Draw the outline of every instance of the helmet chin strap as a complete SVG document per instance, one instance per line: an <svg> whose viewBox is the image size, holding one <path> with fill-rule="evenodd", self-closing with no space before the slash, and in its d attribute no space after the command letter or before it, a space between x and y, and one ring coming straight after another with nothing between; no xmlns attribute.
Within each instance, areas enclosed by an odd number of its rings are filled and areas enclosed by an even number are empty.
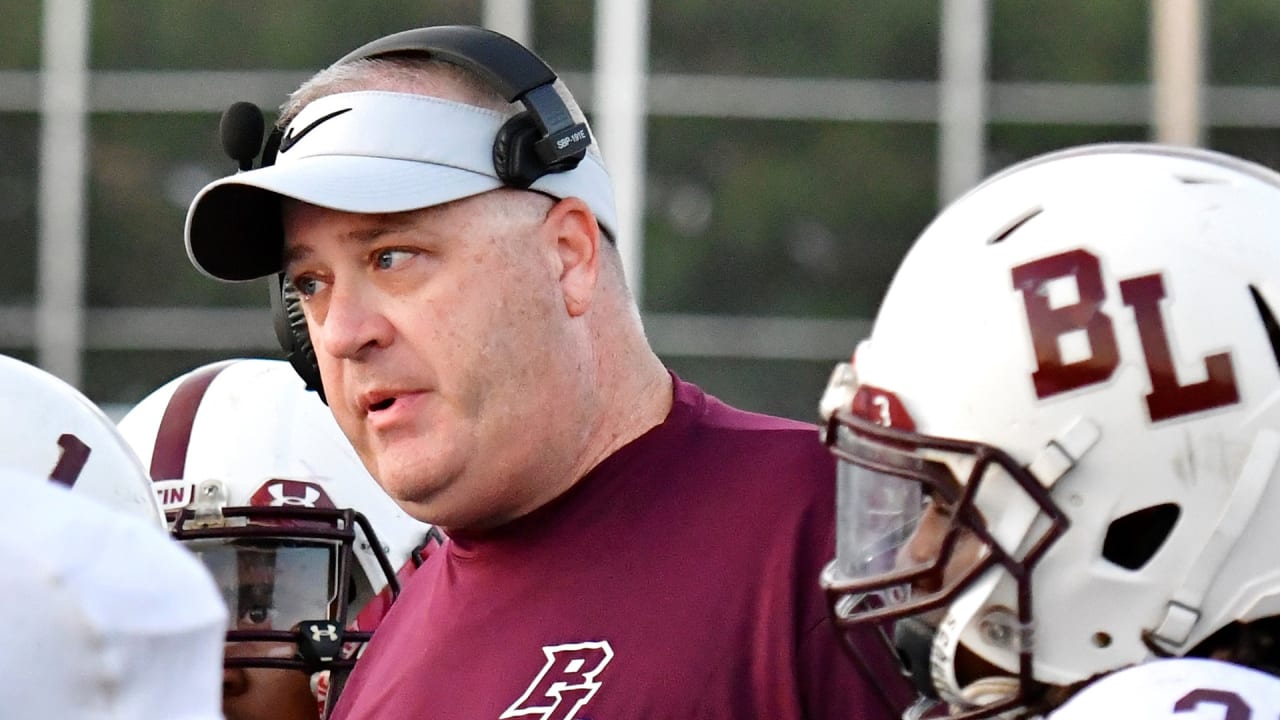
<svg viewBox="0 0 1280 720"><path fill-rule="evenodd" d="M966 645L973 653L973 645L980 642L1014 654L1015 664L1024 652L1029 652L1034 640L1033 627L1019 623L1015 611L990 604L994 591L1004 577L999 568L994 566L967 591L961 593L948 609L945 617L932 638L928 649L930 686L952 714L963 714L1004 704L1004 710L980 716L995 720L1007 720L1026 717L1026 708L1009 705L1031 690L1023 686L1018 671L1006 671L993 663L989 671L995 674L963 681L957 675L958 660L962 638L967 638Z"/></svg>
<svg viewBox="0 0 1280 720"><path fill-rule="evenodd" d="M972 708L973 704L967 699L956 673L957 660L962 635L971 627L1000 578L1000 574L993 569L957 598L948 609L943 619L930 639L927 657L928 687L934 691L934 696L952 706ZM913 676L917 673L913 666ZM1016 678L1012 678L1016 688Z"/></svg>
<svg viewBox="0 0 1280 720"><path fill-rule="evenodd" d="M1016 696L1021 688L1017 678L1010 676L992 676L979 679L967 685L961 690L961 694L965 701L964 705L952 708L963 710L972 708L989 706ZM995 718L1015 717L1021 714L1021 710L1010 710L1009 712L998 714Z"/></svg>
<svg viewBox="0 0 1280 720"><path fill-rule="evenodd" d="M1215 577L1226 565L1225 560L1261 504L1259 500L1280 461L1280 433L1264 428L1259 430L1242 467L1226 505L1217 521L1214 531L1198 556L1191 562L1182 582L1167 605L1164 618L1151 634L1151 638L1160 648L1177 655L1185 648L1201 616L1201 607Z"/></svg>
<svg viewBox="0 0 1280 720"><path fill-rule="evenodd" d="M894 624L894 645L921 698L905 716L904 720L928 716L937 705L940 697L955 713L995 704L1015 696L1020 689L1018 678L1011 676L993 676L981 678L961 687L954 673L954 659L947 661L945 657L953 657L958 647L959 633L943 634L918 617L907 617ZM942 684L941 690L935 683L935 673ZM934 650L940 643L943 650L935 655Z"/></svg>
<svg viewBox="0 0 1280 720"><path fill-rule="evenodd" d="M979 623L1000 627L1003 641L990 641L1019 656L1033 641L1032 627L1019 622L1016 611L986 606L1003 576L998 566L990 569L947 608L943 621L936 629L915 616L895 622L894 633L895 646L923 701L917 704L927 714L930 700L940 699L956 711L965 711L996 704L1017 697L1023 689L1017 673L984 677L962 686L956 675L956 663L962 635L979 633ZM1100 439L1100 428L1087 418L1074 418L1046 444L1027 467L1044 488L1050 488L1078 462ZM1006 496L998 524L991 528L992 538L1016 558L1015 549L1023 544L1042 512L1029 495L1014 493ZM1021 711L1014 709L995 717L1013 717ZM994 475L989 482L1000 482Z"/></svg>
<svg viewBox="0 0 1280 720"><path fill-rule="evenodd" d="M893 633L894 646L900 661L910 678L918 693L925 698L935 700L940 696L933 683L931 671L931 658L933 642L936 632L933 627L918 617L910 616L899 620L894 624Z"/></svg>

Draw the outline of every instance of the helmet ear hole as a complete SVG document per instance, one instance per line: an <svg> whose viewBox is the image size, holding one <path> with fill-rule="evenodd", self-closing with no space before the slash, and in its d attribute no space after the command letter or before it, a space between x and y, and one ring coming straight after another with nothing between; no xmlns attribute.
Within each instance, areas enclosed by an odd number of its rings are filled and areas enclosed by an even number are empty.
<svg viewBox="0 0 1280 720"><path fill-rule="evenodd" d="M1145 508L1118 518L1110 524L1104 541L1102 555L1109 562L1129 570L1139 570L1156 554L1170 535L1180 516L1179 505L1166 503Z"/></svg>

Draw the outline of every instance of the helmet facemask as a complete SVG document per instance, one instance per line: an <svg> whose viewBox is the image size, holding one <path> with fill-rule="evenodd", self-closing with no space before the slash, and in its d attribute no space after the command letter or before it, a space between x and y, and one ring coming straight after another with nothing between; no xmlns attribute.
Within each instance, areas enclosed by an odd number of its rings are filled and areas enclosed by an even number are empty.
<svg viewBox="0 0 1280 720"><path fill-rule="evenodd" d="M205 563L221 588L230 611L226 666L295 669L309 673L350 668L372 632L360 629L348 609L363 607L369 599L368 582L362 579L354 549L358 542L373 554L384 575L390 602L400 592L397 576L366 518L352 509L276 506L220 506L216 498L226 495L219 481L206 481L197 486L195 503L175 513L171 532Z"/></svg>
<svg viewBox="0 0 1280 720"><path fill-rule="evenodd" d="M852 402L831 414L823 439L837 458L837 552L822 577L836 626L847 631L859 626L893 627L894 644L906 670L924 697L946 702L964 718L988 717L1029 705L1044 688L1032 676L1032 573L1038 560L1067 529L1068 519L1033 473L999 449L985 444L919 435L893 394L871 386L854 386ZM993 684L984 677L963 677L964 656L981 655L981 664L1007 679Z"/></svg>

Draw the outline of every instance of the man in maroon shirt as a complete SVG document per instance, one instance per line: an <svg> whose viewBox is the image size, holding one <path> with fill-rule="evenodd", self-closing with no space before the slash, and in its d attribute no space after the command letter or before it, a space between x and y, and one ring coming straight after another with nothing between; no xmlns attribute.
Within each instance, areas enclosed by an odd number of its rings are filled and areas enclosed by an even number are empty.
<svg viewBox="0 0 1280 720"><path fill-rule="evenodd" d="M282 272L285 321L302 368L375 478L411 515L445 529L452 539L418 570L353 673L336 710L339 718L575 719L894 718L909 695L884 647L867 641L858 664L843 658L815 577L834 547L834 466L810 425L733 410L669 373L647 343L613 240L617 224L608 175L573 99L541 60L505 37L473 27L438 27L400 33L362 47L304 84L287 102L262 167L211 183L196 197L187 219L187 244L194 263L210 276L236 281Z"/></svg>

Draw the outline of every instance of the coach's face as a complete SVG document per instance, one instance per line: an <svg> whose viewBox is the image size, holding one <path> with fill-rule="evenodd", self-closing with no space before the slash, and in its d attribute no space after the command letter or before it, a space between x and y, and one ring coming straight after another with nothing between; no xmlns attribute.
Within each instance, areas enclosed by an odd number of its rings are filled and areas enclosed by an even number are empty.
<svg viewBox="0 0 1280 720"><path fill-rule="evenodd" d="M329 404L337 421L377 481L414 516L449 529L494 525L536 507L537 490L524 480L532 469L557 465L557 428L574 420L557 413L557 402L568 394L568 379L584 364L575 354L574 331L562 288L563 265L557 251L556 226L561 202L526 192L499 190L423 210L386 215L351 214L290 201L284 205L286 274L298 288Z"/></svg>

